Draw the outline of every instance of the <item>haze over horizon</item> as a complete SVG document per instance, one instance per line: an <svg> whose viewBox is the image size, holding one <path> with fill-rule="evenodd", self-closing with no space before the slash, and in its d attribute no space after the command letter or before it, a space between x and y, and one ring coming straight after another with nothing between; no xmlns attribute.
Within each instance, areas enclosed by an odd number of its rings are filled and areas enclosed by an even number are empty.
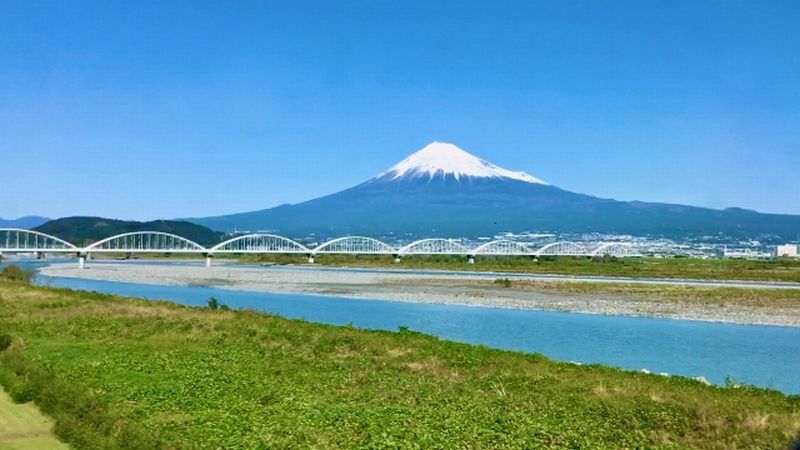
<svg viewBox="0 0 800 450"><path fill-rule="evenodd" d="M143 3L99 2L67 3L29 2L7 4L0 20L0 172L3 176L0 217L93 215L126 219L193 217L243 212L307 200L354 186L384 171L432 141L449 142L504 169L525 172L567 190L613 199L676 203L715 208L740 207L764 212L800 214L800 36L796 22L800 9L798 2L741 3L681 2L661 4L632 2L507 2L500 5L457 2L353 3L228 4L208 2Z"/></svg>

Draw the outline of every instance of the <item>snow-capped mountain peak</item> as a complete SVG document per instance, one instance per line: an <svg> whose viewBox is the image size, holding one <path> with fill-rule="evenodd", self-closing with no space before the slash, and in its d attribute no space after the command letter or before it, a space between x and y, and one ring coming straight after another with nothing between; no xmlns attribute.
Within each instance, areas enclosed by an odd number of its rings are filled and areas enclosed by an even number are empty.
<svg viewBox="0 0 800 450"><path fill-rule="evenodd" d="M380 178L396 179L406 177L415 178L425 176L432 178L438 174L446 176L451 174L457 181L462 177L493 178L506 178L536 184L547 184L547 183L524 172L516 172L505 169L477 157L452 144L439 142L433 142L416 152L378 176Z"/></svg>

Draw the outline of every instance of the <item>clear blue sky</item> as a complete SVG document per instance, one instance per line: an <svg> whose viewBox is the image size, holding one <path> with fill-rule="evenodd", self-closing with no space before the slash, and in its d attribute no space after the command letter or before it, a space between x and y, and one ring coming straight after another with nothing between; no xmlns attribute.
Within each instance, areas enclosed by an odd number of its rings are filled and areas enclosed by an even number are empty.
<svg viewBox="0 0 800 450"><path fill-rule="evenodd" d="M373 176L433 140L446 141L511 170L523 170L565 189L618 199L674 202L719 208L738 206L769 212L800 213L800 1L594 1L448 2L328 1L322 2L0 1L0 217L86 215L141 219L212 215L252 210L305 200L352 186Z"/></svg>

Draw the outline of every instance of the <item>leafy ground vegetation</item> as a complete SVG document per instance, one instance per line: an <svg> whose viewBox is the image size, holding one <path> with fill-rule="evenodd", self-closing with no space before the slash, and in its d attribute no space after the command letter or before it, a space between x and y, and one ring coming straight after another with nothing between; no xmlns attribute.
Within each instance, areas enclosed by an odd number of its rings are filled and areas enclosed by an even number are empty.
<svg viewBox="0 0 800 450"><path fill-rule="evenodd" d="M0 280L0 334L9 336L0 355L0 382L16 402L32 400L56 421L55 433L76 448L101 449L128 448L451 448L716 449L784 449L800 432L800 397L754 388L711 387L693 380L555 362L542 357L449 342L403 329L396 332L370 331L308 323L253 312L224 310L220 307L197 308L83 292L29 286L22 282Z"/></svg>
<svg viewBox="0 0 800 450"><path fill-rule="evenodd" d="M466 264L465 257L440 255L405 257L397 264L391 256L318 255L315 262L324 265L363 267L383 267L421 269L496 271L575 275L589 275L672 278L778 281L800 282L800 259L783 258L771 260L717 259L676 258L542 257L535 261L527 257L477 257L474 264ZM241 257L240 261L248 263L302 264L307 260L301 255L252 255Z"/></svg>

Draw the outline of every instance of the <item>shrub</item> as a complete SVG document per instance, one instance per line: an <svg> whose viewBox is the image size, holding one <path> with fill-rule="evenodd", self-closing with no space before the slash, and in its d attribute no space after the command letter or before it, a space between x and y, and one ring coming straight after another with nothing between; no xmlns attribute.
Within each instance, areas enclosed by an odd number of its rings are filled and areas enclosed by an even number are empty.
<svg viewBox="0 0 800 450"><path fill-rule="evenodd" d="M499 278L501 279L496 279L494 280L494 284L499 285L503 287L511 287L512 283L511 279L505 278Z"/></svg>
<svg viewBox="0 0 800 450"><path fill-rule="evenodd" d="M212 310L218 310L219 308L219 301L213 296L208 299L207 305L208 303L208 308Z"/></svg>
<svg viewBox="0 0 800 450"><path fill-rule="evenodd" d="M29 284L33 276L33 272L29 270L25 270L15 265L9 265L0 270L0 279L16 282L22 283Z"/></svg>
<svg viewBox="0 0 800 450"><path fill-rule="evenodd" d="M12 341L12 339L10 335L6 334L2 334L1 336L0 334L0 352L4 351L11 345Z"/></svg>

